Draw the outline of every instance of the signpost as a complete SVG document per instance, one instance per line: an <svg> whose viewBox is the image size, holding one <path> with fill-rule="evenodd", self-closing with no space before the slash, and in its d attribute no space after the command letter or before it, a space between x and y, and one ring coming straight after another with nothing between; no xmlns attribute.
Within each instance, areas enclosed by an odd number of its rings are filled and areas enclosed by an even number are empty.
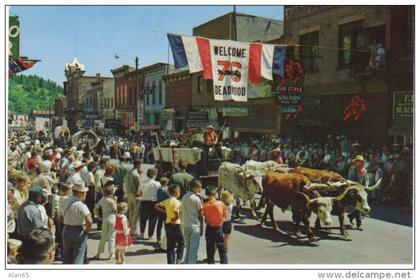
<svg viewBox="0 0 420 280"><path fill-rule="evenodd" d="M394 92L393 101L393 119L396 120L401 120L408 121L412 119L414 110L413 103L413 92L407 91L401 91L397 92Z"/></svg>

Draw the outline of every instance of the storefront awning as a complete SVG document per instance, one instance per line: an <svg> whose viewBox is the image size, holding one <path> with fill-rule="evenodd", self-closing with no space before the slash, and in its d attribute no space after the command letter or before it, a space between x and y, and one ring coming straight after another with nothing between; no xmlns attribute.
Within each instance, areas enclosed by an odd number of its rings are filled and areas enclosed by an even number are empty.
<svg viewBox="0 0 420 280"><path fill-rule="evenodd" d="M413 135L413 123L411 122L395 121L393 125L389 128L388 133L390 135Z"/></svg>

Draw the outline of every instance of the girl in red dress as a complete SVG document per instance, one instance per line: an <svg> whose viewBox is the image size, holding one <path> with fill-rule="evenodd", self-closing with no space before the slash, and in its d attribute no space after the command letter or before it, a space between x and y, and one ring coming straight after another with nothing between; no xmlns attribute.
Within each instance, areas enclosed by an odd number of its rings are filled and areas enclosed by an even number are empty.
<svg viewBox="0 0 420 280"><path fill-rule="evenodd" d="M120 202L117 206L117 212L115 226L114 228L116 233L116 264L124 264L125 251L133 244L131 235L130 234L130 229L128 223L127 217L125 215L128 209L128 204L124 202Z"/></svg>

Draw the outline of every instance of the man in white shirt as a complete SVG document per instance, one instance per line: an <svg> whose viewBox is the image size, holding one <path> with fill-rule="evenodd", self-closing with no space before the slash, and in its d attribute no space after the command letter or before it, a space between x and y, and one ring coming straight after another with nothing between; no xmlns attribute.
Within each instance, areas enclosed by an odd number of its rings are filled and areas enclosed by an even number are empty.
<svg viewBox="0 0 420 280"><path fill-rule="evenodd" d="M137 193L140 198L140 238L144 239L144 234L147 222L149 221L148 231L148 235L149 239L153 236L157 220L157 215L156 211L154 207L157 202L157 190L162 186L159 182L155 180L157 173L157 168L152 168L147 170L147 179L141 183Z"/></svg>
<svg viewBox="0 0 420 280"><path fill-rule="evenodd" d="M78 180L72 186L73 196L66 199L60 204L58 215L60 221L64 222L63 235L63 264L83 264L87 245L88 233L90 232L92 224L93 223L91 213L88 208L83 202L85 199L88 188L84 186L84 181Z"/></svg>
<svg viewBox="0 0 420 280"><path fill-rule="evenodd" d="M145 151L145 146L143 142L144 141L140 141L140 143L138 147L139 159L143 162Z"/></svg>

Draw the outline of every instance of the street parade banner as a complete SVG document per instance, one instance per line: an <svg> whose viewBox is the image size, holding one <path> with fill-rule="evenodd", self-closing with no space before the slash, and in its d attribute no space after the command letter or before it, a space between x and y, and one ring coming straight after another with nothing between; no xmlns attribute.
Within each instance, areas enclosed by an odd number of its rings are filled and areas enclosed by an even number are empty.
<svg viewBox="0 0 420 280"><path fill-rule="evenodd" d="M260 84L262 78L269 80L273 80L273 72L281 76L283 72L283 65L285 54L285 46L256 43L250 43L227 40L215 40L201 37L185 36L168 34L168 38L172 51L176 68L188 67L190 73L194 73L203 71L203 78L207 80L213 80L213 85L214 99L220 101L225 101L232 100L245 103L248 99L248 82L254 84Z"/></svg>

